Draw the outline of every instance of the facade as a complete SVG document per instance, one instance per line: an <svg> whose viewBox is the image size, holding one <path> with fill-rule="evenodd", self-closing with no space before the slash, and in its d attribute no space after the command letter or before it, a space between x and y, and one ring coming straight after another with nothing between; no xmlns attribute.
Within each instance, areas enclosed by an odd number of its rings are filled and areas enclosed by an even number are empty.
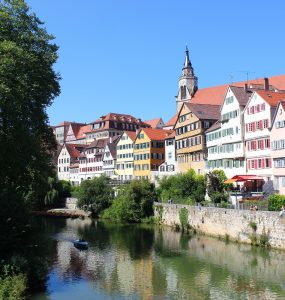
<svg viewBox="0 0 285 300"><path fill-rule="evenodd" d="M273 162L273 174L274 190L279 191L280 194L285 194L285 101L280 101L277 108L274 116L270 133L271 149L271 155Z"/></svg>
<svg viewBox="0 0 285 300"><path fill-rule="evenodd" d="M245 154L244 143L244 135L243 112L246 105L253 91L246 86L243 88L241 87L229 86L226 94L225 99L220 111L220 120L207 130L206 135L206 139L208 154L207 171L211 171L214 169L220 169L224 171L226 176L230 178L238 174L246 174Z"/></svg>
<svg viewBox="0 0 285 300"><path fill-rule="evenodd" d="M134 153L134 142L136 137L136 133L135 132L125 131L121 136L118 141L117 146L117 158L116 167L117 179L121 180L122 181L131 180L133 179L133 175Z"/></svg>
<svg viewBox="0 0 285 300"><path fill-rule="evenodd" d="M164 125L164 123L162 119L163 118L157 118L155 119L144 121L146 124L150 125L151 128L158 129L162 129Z"/></svg>
<svg viewBox="0 0 285 300"><path fill-rule="evenodd" d="M147 179L151 180L151 173L158 170L159 165L165 160L165 149L164 142L166 137L170 135L173 132L159 129L144 128L139 131L136 137L134 145L134 179Z"/></svg>
<svg viewBox="0 0 285 300"><path fill-rule="evenodd" d="M169 136L165 138L165 161L158 167L158 171L153 172L152 176L152 180L153 182L158 178L156 177L161 178L165 176L169 176L177 174L177 163L176 159L175 140L175 133L173 130L173 133L169 135Z"/></svg>
<svg viewBox="0 0 285 300"><path fill-rule="evenodd" d="M86 132L90 131L90 125L86 124L76 123L70 123L70 124L67 131L66 137L66 141L67 143L80 144L85 144L87 143L85 131Z"/></svg>
<svg viewBox="0 0 285 300"><path fill-rule="evenodd" d="M141 119L137 119L130 115L110 113L108 115L102 116L98 119L90 124L91 128L90 132L86 132L87 143L93 142L95 140L111 138L121 135L125 131L135 131L140 128L146 128L151 126L141 121Z"/></svg>
<svg viewBox="0 0 285 300"><path fill-rule="evenodd" d="M247 168L249 174L262 176L265 181L273 180L273 176L270 145L270 133L269 129L271 126L273 117L279 101L285 99L285 92L277 92L266 90L260 90L258 91L254 91L245 108L244 114L245 134L244 133L245 141Z"/></svg>
<svg viewBox="0 0 285 300"><path fill-rule="evenodd" d="M110 179L115 179L117 178L116 171L116 144L114 143L107 143L104 150L103 161L103 174L107 177L112 178Z"/></svg>
<svg viewBox="0 0 285 300"><path fill-rule="evenodd" d="M81 154L79 158L79 178L80 182L84 180L92 179L92 178L101 176L103 173L103 160L104 150L106 145L109 141L109 139L100 139L102 140L97 140L92 143L85 148L84 153Z"/></svg>
<svg viewBox="0 0 285 300"><path fill-rule="evenodd" d="M78 164L79 158L79 157L84 150L84 145L70 144L65 143L62 147L58 157L58 165L57 169L58 179L60 180L64 180L74 182L74 184L79 181L76 176L72 176L72 181L71 178L70 168L77 164Z"/></svg>
<svg viewBox="0 0 285 300"><path fill-rule="evenodd" d="M53 131L55 137L57 142L61 145L63 145L65 141L68 129L71 122L65 121L57 125L52 127Z"/></svg>
<svg viewBox="0 0 285 300"><path fill-rule="evenodd" d="M220 107L216 105L208 105L188 103L184 103L180 110L177 121L174 127L176 133L175 137L178 172L184 173L190 169L194 169L196 173L201 174L205 173L205 163L207 151L206 152L205 130L207 129L219 119L219 111Z"/></svg>

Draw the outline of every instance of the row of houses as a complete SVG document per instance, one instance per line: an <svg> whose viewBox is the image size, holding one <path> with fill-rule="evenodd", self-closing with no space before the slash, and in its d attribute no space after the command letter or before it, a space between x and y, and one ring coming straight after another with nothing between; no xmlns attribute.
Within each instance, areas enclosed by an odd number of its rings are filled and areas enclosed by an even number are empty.
<svg viewBox="0 0 285 300"><path fill-rule="evenodd" d="M244 175L248 174L261 176L264 180L274 182L274 189L285 194L285 141L282 134L285 129L285 75L276 76L208 88L198 89L198 79L195 75L189 56L189 52L187 48L181 75L179 79L176 100L176 113L165 125L161 118L149 121L143 121L128 115L110 113L89 124L83 124L71 122L65 122L54 127L54 132L59 143L63 144L58 160L58 175L60 179L69 180L75 184L101 174L121 180L148 178L152 180L157 176L161 176L185 172L191 168L199 174L203 174L215 169L222 169L228 178L238 175Z"/></svg>

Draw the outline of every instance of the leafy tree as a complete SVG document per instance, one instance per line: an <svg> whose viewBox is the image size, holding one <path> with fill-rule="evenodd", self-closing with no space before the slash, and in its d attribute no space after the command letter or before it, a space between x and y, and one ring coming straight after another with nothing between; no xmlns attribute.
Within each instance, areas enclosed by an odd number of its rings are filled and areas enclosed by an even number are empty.
<svg viewBox="0 0 285 300"><path fill-rule="evenodd" d="M163 177L159 182L159 186L157 189L158 195L159 193L160 198L166 201L171 198L177 203L190 204L194 201L199 202L203 201L205 196L206 188L205 181L205 177L202 175L197 175L193 169L190 169L189 171L183 174L180 174L167 177Z"/></svg>
<svg viewBox="0 0 285 300"><path fill-rule="evenodd" d="M78 207L82 207L86 206L91 209L94 214L97 215L103 210L110 206L112 202L113 198L113 190L108 184L108 178L104 176L96 177L90 180L86 180L81 183L80 191L78 193Z"/></svg>
<svg viewBox="0 0 285 300"><path fill-rule="evenodd" d="M103 217L111 219L116 221L127 222L140 222L144 218L153 215L153 202L156 196L152 185L146 180L137 181L139 180L133 180L130 184L122 189L119 194L114 200L110 208L104 212Z"/></svg>
<svg viewBox="0 0 285 300"><path fill-rule="evenodd" d="M216 203L220 203L226 201L227 201L228 197L226 190L227 186L228 185L224 183L227 178L223 170L212 170L214 171L208 173L207 176L207 188L208 194L212 201Z"/></svg>
<svg viewBox="0 0 285 300"><path fill-rule="evenodd" d="M55 149L56 143L51 129L48 125L48 117L45 109L52 104L54 98L59 95L59 75L53 70L53 66L57 59L57 46L51 42L53 37L46 32L41 21L33 14L29 12L29 8L23 0L1 0L0 5L0 24L1 28L0 37L0 154L0 190L8 187L13 190L28 202L33 203L44 197L48 188L47 179L52 173L51 154Z"/></svg>

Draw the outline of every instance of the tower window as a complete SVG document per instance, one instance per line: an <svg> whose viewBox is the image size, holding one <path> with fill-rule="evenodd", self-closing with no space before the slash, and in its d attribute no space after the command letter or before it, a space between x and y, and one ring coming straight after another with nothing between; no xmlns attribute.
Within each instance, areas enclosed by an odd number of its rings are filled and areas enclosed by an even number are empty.
<svg viewBox="0 0 285 300"><path fill-rule="evenodd" d="M180 87L181 91L181 99L186 99L186 86L185 85Z"/></svg>

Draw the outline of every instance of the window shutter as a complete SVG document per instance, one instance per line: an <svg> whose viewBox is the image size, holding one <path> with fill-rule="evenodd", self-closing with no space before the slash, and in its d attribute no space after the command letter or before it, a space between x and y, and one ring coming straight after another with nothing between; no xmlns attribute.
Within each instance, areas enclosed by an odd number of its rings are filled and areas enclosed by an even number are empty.
<svg viewBox="0 0 285 300"><path fill-rule="evenodd" d="M252 124L252 131L255 131L256 129L256 123L254 121Z"/></svg>
<svg viewBox="0 0 285 300"><path fill-rule="evenodd" d="M257 141L255 139L254 144L254 151L258 150L257 149Z"/></svg>
<svg viewBox="0 0 285 300"><path fill-rule="evenodd" d="M265 149L264 148L264 140L261 140L261 150Z"/></svg>
<svg viewBox="0 0 285 300"><path fill-rule="evenodd" d="M257 112L260 112L260 104L258 104L257 107Z"/></svg>
<svg viewBox="0 0 285 300"><path fill-rule="evenodd" d="M248 106L247 110L247 114L250 114L250 110Z"/></svg>
<svg viewBox="0 0 285 300"><path fill-rule="evenodd" d="M269 159L269 168L273 167L272 166L272 162L270 157Z"/></svg>
<svg viewBox="0 0 285 300"><path fill-rule="evenodd" d="M262 166L261 164L263 170L265 167L265 159L260 160L262 161Z"/></svg>
<svg viewBox="0 0 285 300"><path fill-rule="evenodd" d="M248 124L246 124L246 132L248 132Z"/></svg>
<svg viewBox="0 0 285 300"><path fill-rule="evenodd" d="M254 169L257 169L257 159L255 159L254 162Z"/></svg>
<svg viewBox="0 0 285 300"><path fill-rule="evenodd" d="M251 169L251 161L250 160L246 161L248 162L248 169Z"/></svg>
<svg viewBox="0 0 285 300"><path fill-rule="evenodd" d="M248 141L247 144L247 148L249 152L250 150L250 142Z"/></svg>

